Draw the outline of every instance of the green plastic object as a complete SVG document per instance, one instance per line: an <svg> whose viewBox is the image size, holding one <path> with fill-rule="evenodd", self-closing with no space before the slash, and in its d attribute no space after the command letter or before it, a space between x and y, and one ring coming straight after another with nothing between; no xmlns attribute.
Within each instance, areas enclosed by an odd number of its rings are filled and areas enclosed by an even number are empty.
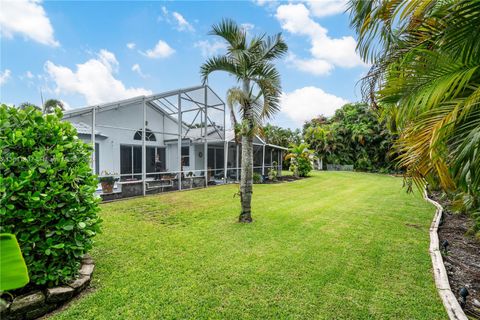
<svg viewBox="0 0 480 320"><path fill-rule="evenodd" d="M15 235L3 233L5 234L0 234L0 291L5 291L20 288L26 285L29 281L28 271Z"/></svg>

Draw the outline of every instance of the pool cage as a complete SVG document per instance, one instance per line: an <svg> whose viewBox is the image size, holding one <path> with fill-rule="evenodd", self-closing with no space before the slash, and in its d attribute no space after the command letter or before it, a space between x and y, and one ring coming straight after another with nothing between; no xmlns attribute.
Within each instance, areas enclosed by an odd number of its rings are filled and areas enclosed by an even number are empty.
<svg viewBox="0 0 480 320"><path fill-rule="evenodd" d="M240 175L240 159L241 145L235 143L233 132L225 128L226 117L225 103L208 85L204 85L147 96L142 96L104 104L65 111L64 120L72 123L76 127L79 138L91 145L93 149L91 163L93 172L99 176L99 184L98 193L106 200L143 195L160 192L196 188L239 181ZM276 146L270 146L257 137L255 145L254 165L257 172L266 175L269 168L281 169L282 149ZM107 180L116 180L113 185Z"/></svg>

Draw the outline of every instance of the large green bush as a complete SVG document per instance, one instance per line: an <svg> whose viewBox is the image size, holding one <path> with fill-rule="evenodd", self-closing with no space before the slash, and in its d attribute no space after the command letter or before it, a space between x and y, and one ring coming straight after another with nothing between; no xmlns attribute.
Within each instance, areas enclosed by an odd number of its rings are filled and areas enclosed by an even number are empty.
<svg viewBox="0 0 480 320"><path fill-rule="evenodd" d="M16 234L29 271L31 282L37 285L53 285L70 280L77 274L81 258L92 246L92 239L99 230L100 219L97 215L99 201L95 196L97 181L89 166L91 147L79 140L75 129L70 123L61 121L62 115L59 109L55 114L45 115L33 107L29 107L24 110L1 105L0 110L0 148L1 152L0 171L0 232Z"/></svg>

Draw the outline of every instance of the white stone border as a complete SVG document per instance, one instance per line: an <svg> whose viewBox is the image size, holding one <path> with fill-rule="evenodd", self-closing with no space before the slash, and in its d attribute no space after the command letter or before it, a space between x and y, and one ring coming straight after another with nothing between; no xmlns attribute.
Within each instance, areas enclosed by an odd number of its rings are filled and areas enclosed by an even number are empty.
<svg viewBox="0 0 480 320"><path fill-rule="evenodd" d="M436 287L449 316L450 320L468 320L468 319L455 296L451 290L448 279L448 276L443 261L441 252L439 246L438 229L442 215L443 209L441 205L428 197L426 189L424 190L424 199L433 204L436 208L436 212L429 231L430 235L430 246L429 251L431 256Z"/></svg>

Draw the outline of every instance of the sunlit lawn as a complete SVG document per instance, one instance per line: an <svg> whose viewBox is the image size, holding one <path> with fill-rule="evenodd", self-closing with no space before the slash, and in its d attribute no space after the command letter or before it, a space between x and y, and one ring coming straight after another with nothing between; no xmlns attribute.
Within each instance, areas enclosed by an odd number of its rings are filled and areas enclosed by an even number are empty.
<svg viewBox="0 0 480 320"><path fill-rule="evenodd" d="M400 178L380 175L345 172L325 172L301 181L271 185L254 185L254 223L246 226L236 223L239 206L235 185L213 187L195 191L179 192L106 204L102 205L103 233L98 236L96 246L92 254L96 262L93 291L72 303L65 311L55 314L54 319L355 319L447 319L434 285L428 249L428 228L435 210L418 195L406 194Z"/></svg>

